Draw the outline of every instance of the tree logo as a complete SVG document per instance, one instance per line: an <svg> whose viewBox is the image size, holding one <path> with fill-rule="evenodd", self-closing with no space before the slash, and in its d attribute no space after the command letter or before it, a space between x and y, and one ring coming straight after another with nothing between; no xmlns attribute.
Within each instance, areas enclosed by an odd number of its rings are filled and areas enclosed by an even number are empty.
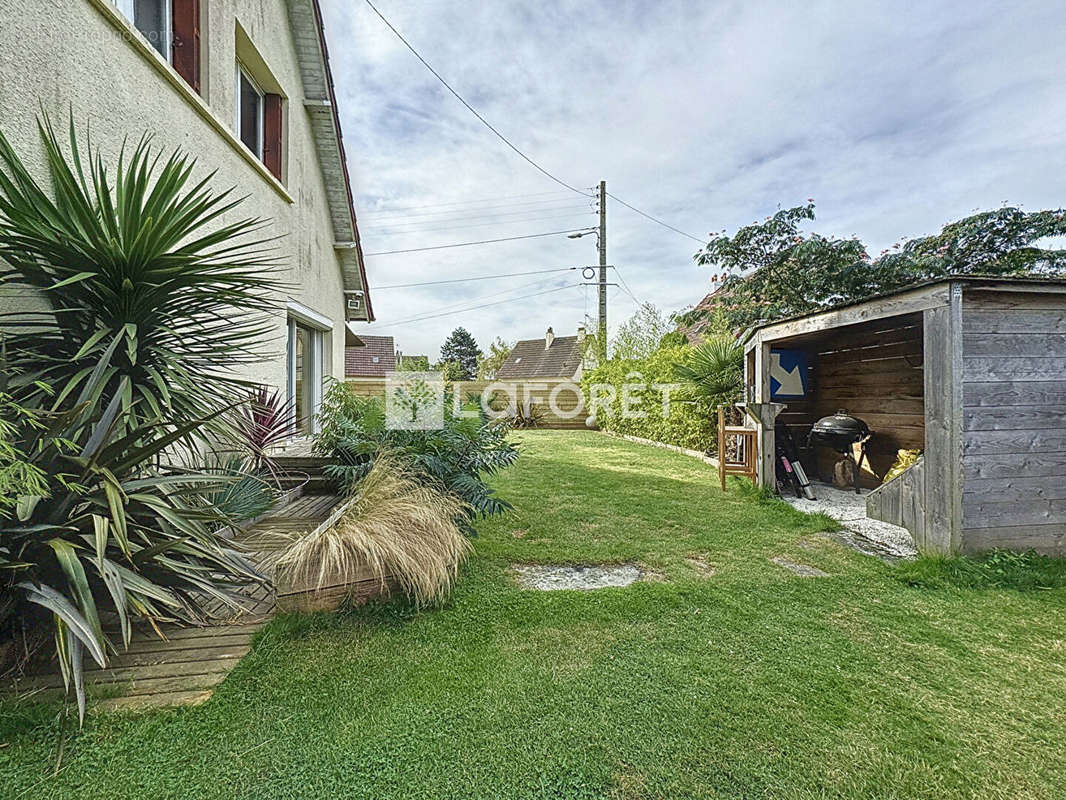
<svg viewBox="0 0 1066 800"><path fill-rule="evenodd" d="M445 384L444 375L439 372L397 371L386 374L386 427L393 430L431 430L444 428L444 402Z"/></svg>

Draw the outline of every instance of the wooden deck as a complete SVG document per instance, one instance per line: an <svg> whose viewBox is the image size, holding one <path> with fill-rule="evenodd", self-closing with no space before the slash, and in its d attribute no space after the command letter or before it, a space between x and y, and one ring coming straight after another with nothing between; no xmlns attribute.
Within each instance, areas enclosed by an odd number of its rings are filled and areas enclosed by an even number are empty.
<svg viewBox="0 0 1066 800"><path fill-rule="evenodd" d="M203 627L161 626L165 639L150 629L136 628L128 649L111 659L104 670L88 659L86 671L87 690L92 708L106 710L142 708L203 702L250 649L255 633L273 616L275 605L273 590L265 585L251 589L241 597L239 610L218 600L207 606L211 623ZM311 530L324 520L341 499L335 495L308 495L297 498L281 509L269 514L238 536L237 540L252 551L253 560L283 543L282 534ZM14 684L17 693L31 692L51 695L62 694L63 680L57 669L50 673L28 677Z"/></svg>

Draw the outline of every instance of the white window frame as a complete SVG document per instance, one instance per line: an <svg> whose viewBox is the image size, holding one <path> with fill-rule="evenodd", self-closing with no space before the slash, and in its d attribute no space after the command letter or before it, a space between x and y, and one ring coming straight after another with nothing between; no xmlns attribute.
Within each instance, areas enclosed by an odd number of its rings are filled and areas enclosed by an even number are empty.
<svg viewBox="0 0 1066 800"><path fill-rule="evenodd" d="M163 49L162 56L168 63L172 63L173 25L173 0L161 0L163 7ZM139 34L147 40L146 36L137 27L135 19L135 0L116 0L116 4L121 12ZM149 40L149 44L158 52L153 44Z"/></svg>
<svg viewBox="0 0 1066 800"><path fill-rule="evenodd" d="M235 82L235 133L238 140L261 161L264 157L265 135L264 114L266 93L243 64L238 59L236 63ZM259 96L259 101L257 118L258 140L258 151L254 151L244 143L241 134L242 129L241 122L241 77L246 79Z"/></svg>
<svg viewBox="0 0 1066 800"><path fill-rule="evenodd" d="M287 395L290 404L295 408L296 366L295 353L296 349L297 325L309 331L309 340L310 352L304 356L309 358L312 378L308 387L311 411L310 434L318 433L320 429L319 414L321 409L325 379L324 366L325 337L332 334L333 320L290 298L287 303L288 320L287 341L287 376L288 380ZM297 415L301 411L296 409Z"/></svg>

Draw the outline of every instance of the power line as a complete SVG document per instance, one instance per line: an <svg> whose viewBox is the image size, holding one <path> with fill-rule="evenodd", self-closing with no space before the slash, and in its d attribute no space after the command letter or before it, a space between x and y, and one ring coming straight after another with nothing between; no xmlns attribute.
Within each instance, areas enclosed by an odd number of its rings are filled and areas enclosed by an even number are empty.
<svg viewBox="0 0 1066 800"><path fill-rule="evenodd" d="M404 324L412 323L475 310L516 301L528 299L575 287L582 284L569 284L538 292L502 300L439 313L419 316L390 323L382 323L381 328L389 328Z"/></svg>
<svg viewBox="0 0 1066 800"><path fill-rule="evenodd" d="M469 212L492 212L496 209L517 209L524 206L530 206L561 203L574 203L570 193L558 191L555 197L546 199L509 203L497 203L486 205L453 208L441 211L435 211L419 213L406 213L414 211L420 211L425 208L436 208L436 206L418 206L407 208L384 209L374 212L365 213L363 217L370 217L370 221L377 222L384 214L386 218L404 218L461 214Z"/></svg>
<svg viewBox="0 0 1066 800"><path fill-rule="evenodd" d="M608 196L627 208L648 219L668 229L688 238L698 242L702 245L706 244L706 240L701 239L672 226L665 222L652 216L622 200L613 194L608 193Z"/></svg>
<svg viewBox="0 0 1066 800"><path fill-rule="evenodd" d="M619 269L615 266L613 268L622 288L638 305L642 305L630 288L624 278L621 274Z"/></svg>
<svg viewBox="0 0 1066 800"><path fill-rule="evenodd" d="M548 287L559 280L555 277L546 279L541 277L529 282L525 282L518 286L512 286L499 291L477 296L475 300L479 303L489 299L527 291L534 288ZM438 306L433 313L442 312L460 308L475 299L468 296L456 302Z"/></svg>
<svg viewBox="0 0 1066 800"><path fill-rule="evenodd" d="M557 177L541 166L512 143L459 94L418 52L374 5L370 0L364 1L386 25L415 56L448 90L457 99L480 121L514 152L547 177L562 186L576 193L591 197L592 195L573 186Z"/></svg>
<svg viewBox="0 0 1066 800"><path fill-rule="evenodd" d="M500 201L509 200L519 200L530 197L541 197L549 195L557 195L564 198L570 194L566 191L560 190L553 190L546 192L531 193L512 195L501 195L496 197L462 201L451 201L443 203L427 204L416 206L385 208L379 208L365 213L374 214L389 213L459 205L457 206L488 204L500 204ZM504 203L504 205L517 205L522 203ZM533 202L554 202L551 200Z"/></svg>
<svg viewBox="0 0 1066 800"><path fill-rule="evenodd" d="M372 219L366 230L371 230L406 227L412 225L450 225L456 222L466 222L470 220L484 220L485 225L503 224L531 219L530 214L548 214L563 211L578 211L584 213L593 213L583 206L561 206L557 208L528 208L522 211L513 211L505 213L475 214L470 217L457 217L446 220L412 220L408 222L379 222ZM500 219L513 217L518 219ZM540 217L534 219L544 219Z"/></svg>
<svg viewBox="0 0 1066 800"><path fill-rule="evenodd" d="M467 277L463 278L414 283L396 284L384 286L374 286L374 291L399 288L406 288L486 280L542 274L583 269L583 266L565 266L567 267L550 268L538 270Z"/></svg>
<svg viewBox="0 0 1066 800"><path fill-rule="evenodd" d="M572 229L519 236L477 241L456 243L436 246L377 252L364 254L368 256L375 256L408 253L461 247L545 237L573 233L588 230L585 228Z"/></svg>
<svg viewBox="0 0 1066 800"><path fill-rule="evenodd" d="M541 166L511 142L473 107L438 73L373 4L370 0L365 0L366 3L407 48L448 91L454 96L484 125L511 149L541 173L560 185L583 196L594 197L590 192L583 191L560 179ZM630 210L663 227L702 244L706 244L705 240L685 232L647 213L612 194L608 195Z"/></svg>
<svg viewBox="0 0 1066 800"><path fill-rule="evenodd" d="M375 229L371 235L379 237L391 237L408 235L486 227L510 226L535 222L567 220L571 223L576 223L575 214L571 213L563 215L547 216L489 222L410 229L397 229L387 228Z"/></svg>

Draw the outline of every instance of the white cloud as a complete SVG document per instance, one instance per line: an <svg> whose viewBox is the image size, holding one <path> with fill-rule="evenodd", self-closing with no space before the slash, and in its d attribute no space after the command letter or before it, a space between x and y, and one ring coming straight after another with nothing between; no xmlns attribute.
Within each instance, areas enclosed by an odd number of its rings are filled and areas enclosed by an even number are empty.
<svg viewBox="0 0 1066 800"><path fill-rule="evenodd" d="M902 238L933 233L946 221L1005 201L1031 208L1063 206L1059 176L1066 171L1066 99L1060 85L1066 70L1066 6L1050 2L982 3L966 0L936 3L653 2L632 0L464 3L381 0L376 4L439 71L500 130L547 169L582 188L604 178L615 194L695 235L745 224L813 196L818 206L817 231L858 236L875 252ZM487 206L472 201L560 190L486 131L421 65L363 3L353 0L326 0L324 12L366 252L525 234L595 224L580 197L564 193L500 201L514 214L481 226ZM574 330L585 310L583 287L424 322L389 326L394 322L452 307L499 301L508 287L529 292L575 281L572 272L531 285L535 277L374 292L374 286L595 262L595 239L553 238L367 259L379 332L394 334L403 351L436 353L449 330L464 324L485 347L495 334L510 339L539 337L550 323L560 333ZM696 301L708 290L708 274L690 261L697 245L612 203L609 207L609 256L637 295L670 312ZM611 327L636 308L624 293L611 289Z"/></svg>

